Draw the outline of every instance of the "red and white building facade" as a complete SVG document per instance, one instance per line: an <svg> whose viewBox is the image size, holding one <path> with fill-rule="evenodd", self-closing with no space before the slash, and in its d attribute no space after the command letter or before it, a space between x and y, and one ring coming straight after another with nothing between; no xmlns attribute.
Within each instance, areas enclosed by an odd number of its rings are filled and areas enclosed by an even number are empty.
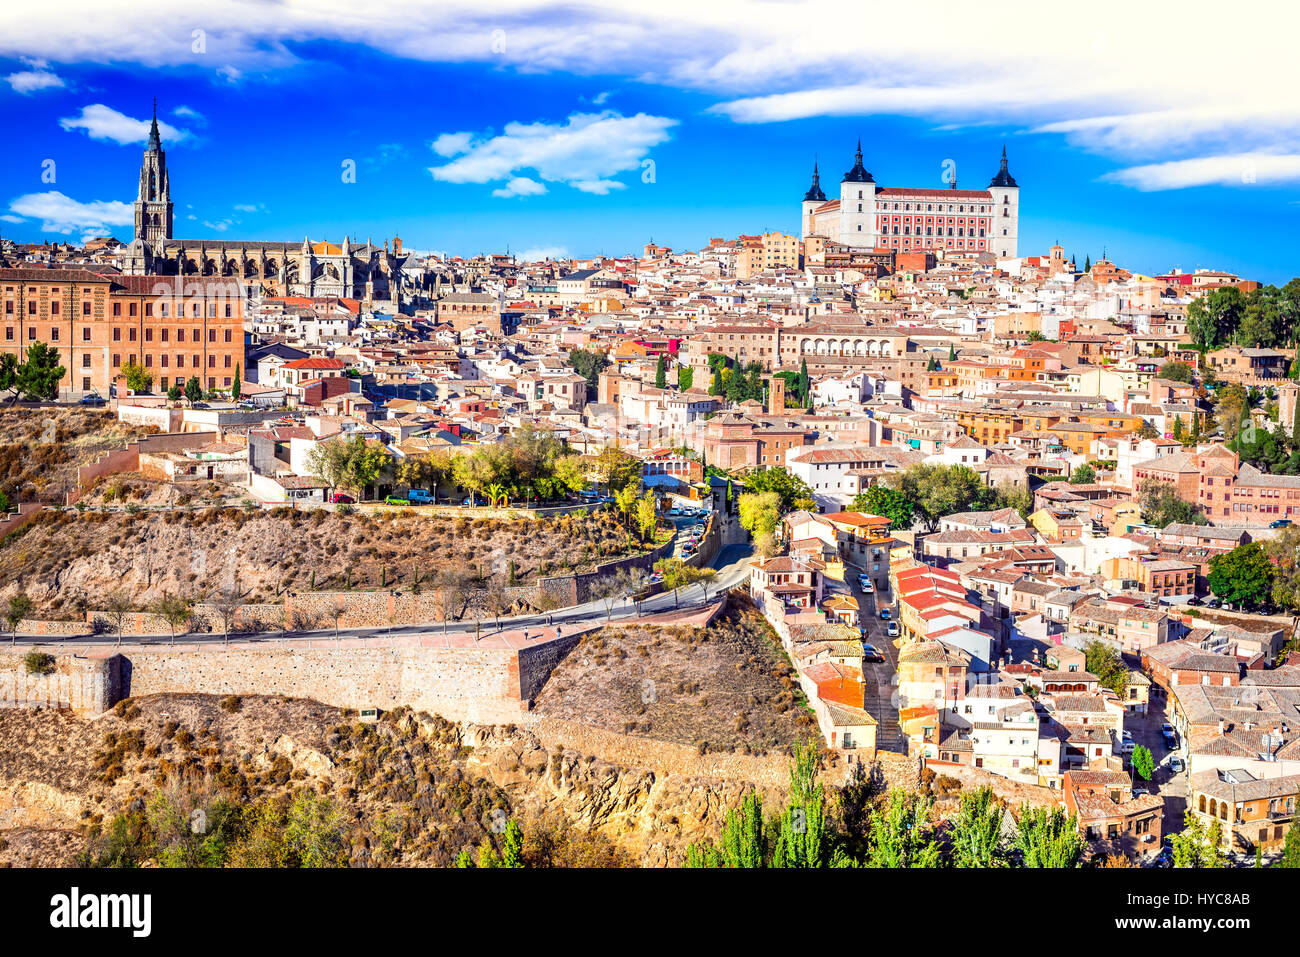
<svg viewBox="0 0 1300 957"><path fill-rule="evenodd" d="M1005 258L1017 257L1019 188L1009 173L1004 149L999 170L986 190L956 189L955 177L950 188L880 187L863 166L860 144L854 167L845 174L838 199L827 200L819 185L819 176L815 165L812 184L801 206L802 238L817 236L850 246L908 251L941 249L957 253L982 252Z"/></svg>

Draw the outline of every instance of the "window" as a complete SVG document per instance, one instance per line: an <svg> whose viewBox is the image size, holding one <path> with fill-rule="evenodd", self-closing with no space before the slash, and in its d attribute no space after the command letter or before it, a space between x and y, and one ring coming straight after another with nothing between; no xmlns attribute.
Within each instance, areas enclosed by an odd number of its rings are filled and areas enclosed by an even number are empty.
<svg viewBox="0 0 1300 957"><path fill-rule="evenodd" d="M82 342L89 342L91 339L91 331L89 327L83 327L82 332Z"/></svg>

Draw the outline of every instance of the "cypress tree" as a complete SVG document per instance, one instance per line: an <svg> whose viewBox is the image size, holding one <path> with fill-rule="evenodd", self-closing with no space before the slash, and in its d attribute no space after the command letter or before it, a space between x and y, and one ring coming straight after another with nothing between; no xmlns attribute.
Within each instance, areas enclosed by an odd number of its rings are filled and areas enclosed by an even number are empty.
<svg viewBox="0 0 1300 957"><path fill-rule="evenodd" d="M1295 450L1300 450L1300 395L1297 395L1293 416L1293 420L1292 443Z"/></svg>
<svg viewBox="0 0 1300 957"><path fill-rule="evenodd" d="M231 394L234 401L238 401L241 394L241 384L240 365L237 363L235 367Z"/></svg>
<svg viewBox="0 0 1300 957"><path fill-rule="evenodd" d="M655 387L663 390L666 386L666 363L663 355L659 355L656 371Z"/></svg>

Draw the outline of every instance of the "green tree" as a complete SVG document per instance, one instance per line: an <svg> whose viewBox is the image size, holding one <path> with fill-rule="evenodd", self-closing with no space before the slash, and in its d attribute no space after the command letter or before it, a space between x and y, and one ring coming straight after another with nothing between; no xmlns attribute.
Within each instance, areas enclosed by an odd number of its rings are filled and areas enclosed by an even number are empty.
<svg viewBox="0 0 1300 957"><path fill-rule="evenodd" d="M598 387L600 373L609 365L609 360L605 352L581 349L574 349L569 354L569 360L576 373L584 377L587 381L588 395L594 395Z"/></svg>
<svg viewBox="0 0 1300 957"><path fill-rule="evenodd" d="M590 470L591 479L599 486L603 486L612 493L628 486L634 486L639 490L643 469L642 461L622 450L611 446L601 450L593 460Z"/></svg>
<svg viewBox="0 0 1300 957"><path fill-rule="evenodd" d="M780 498L780 514L798 510L816 511L817 507L811 488L801 479L780 466L773 466L751 474L745 480L747 490L751 492L776 492Z"/></svg>
<svg viewBox="0 0 1300 957"><path fill-rule="evenodd" d="M1110 690L1123 699L1127 688L1129 673L1120 654L1113 646L1098 640L1091 640L1084 646L1085 666L1088 672L1097 676L1102 686Z"/></svg>
<svg viewBox="0 0 1300 957"><path fill-rule="evenodd" d="M1033 868L1073 869L1081 866L1084 849L1084 841L1079 833L1077 820L1073 815L1067 816L1061 807L1036 807L1025 804L1021 808L1013 845L1022 854L1022 867Z"/></svg>
<svg viewBox="0 0 1300 957"><path fill-rule="evenodd" d="M1187 312L1187 331L1196 345L1203 350L1216 348L1229 342L1235 338L1245 312L1245 298L1237 287L1224 286L1190 303Z"/></svg>
<svg viewBox="0 0 1300 957"><path fill-rule="evenodd" d="M188 379L184 388L184 393L185 397L191 404L200 401L203 397L203 391L201 383L197 376L193 376Z"/></svg>
<svg viewBox="0 0 1300 957"><path fill-rule="evenodd" d="M164 593L155 602L152 610L169 625L171 632L171 640L173 644L176 630L189 622L192 609L192 602L180 596L170 593Z"/></svg>
<svg viewBox="0 0 1300 957"><path fill-rule="evenodd" d="M1265 555L1271 564L1273 572L1272 604L1293 612L1300 611L1300 526L1293 525L1281 530L1278 536L1261 543Z"/></svg>
<svg viewBox="0 0 1300 957"><path fill-rule="evenodd" d="M1268 604L1272 596L1274 576L1274 568L1258 542L1251 542L1234 548L1225 554L1214 556L1210 562L1210 569L1207 579L1210 589L1225 602L1249 609L1254 609Z"/></svg>
<svg viewBox="0 0 1300 957"><path fill-rule="evenodd" d="M130 361L122 367L121 371L126 380L127 387L137 393L148 393L151 389L154 379L153 374L137 362Z"/></svg>
<svg viewBox="0 0 1300 957"><path fill-rule="evenodd" d="M661 354L658 358L655 377L655 387L659 389L665 389L667 384L667 371L665 357Z"/></svg>
<svg viewBox="0 0 1300 957"><path fill-rule="evenodd" d="M891 791L887 807L873 816L871 822L871 833L867 866L875 868L930 868L938 866L940 858L940 848L936 840L932 820L932 798L919 794L906 792L897 788Z"/></svg>
<svg viewBox="0 0 1300 957"><path fill-rule="evenodd" d="M1185 869L1218 869L1228 866L1222 846L1222 828L1217 818L1208 827L1189 807L1184 814L1184 830L1171 836L1173 867Z"/></svg>
<svg viewBox="0 0 1300 957"><path fill-rule="evenodd" d="M1090 464L1084 463L1075 468L1070 478L1070 484L1083 485L1093 484L1096 480L1096 471Z"/></svg>
<svg viewBox="0 0 1300 957"><path fill-rule="evenodd" d="M5 620L11 630L11 644L16 643L16 630L20 623L30 615L34 607L34 603L30 597L23 592L19 592L9 598L4 611Z"/></svg>
<svg viewBox="0 0 1300 957"><path fill-rule="evenodd" d="M1288 830L1285 838L1281 857L1276 866L1291 869L1300 868L1300 827L1293 824ZM1300 795L1297 795L1293 803L1300 808Z"/></svg>
<svg viewBox="0 0 1300 957"><path fill-rule="evenodd" d="M722 370L714 370L712 380L708 391L709 395L717 397L724 395L724 386L722 376Z"/></svg>
<svg viewBox="0 0 1300 957"><path fill-rule="evenodd" d="M167 396L168 400L175 402L180 401L184 394L180 384L174 384L168 388Z"/></svg>
<svg viewBox="0 0 1300 957"><path fill-rule="evenodd" d="M1173 523L1205 525L1207 521L1196 505L1181 498L1171 485L1158 479L1148 479L1139 484L1137 500L1140 507L1143 522L1162 529Z"/></svg>
<svg viewBox="0 0 1300 957"><path fill-rule="evenodd" d="M633 519L643 540L648 541L653 539L658 520L657 497L654 492L647 490L636 502L633 514Z"/></svg>
<svg viewBox="0 0 1300 957"><path fill-rule="evenodd" d="M694 369L688 366L683 365L679 365L677 369L677 381L678 389L684 392L692 388L693 383Z"/></svg>
<svg viewBox="0 0 1300 957"><path fill-rule="evenodd" d="M232 400L237 401L240 399L242 389L240 364L236 363L234 371L231 393Z"/></svg>
<svg viewBox="0 0 1300 957"><path fill-rule="evenodd" d="M1157 376L1162 379L1185 383L1191 383L1193 379L1193 370L1191 366L1181 361L1174 360L1165 363L1158 368Z"/></svg>
<svg viewBox="0 0 1300 957"><path fill-rule="evenodd" d="M889 518L892 529L906 531L911 529L914 521L914 508L912 502L900 490L887 485L877 484L856 495L851 505L852 510Z"/></svg>
<svg viewBox="0 0 1300 957"><path fill-rule="evenodd" d="M756 540L760 535L773 535L780 521L781 511L781 502L779 494L773 491L759 493L751 492L742 493L739 497L737 503L740 523Z"/></svg>
<svg viewBox="0 0 1300 957"><path fill-rule="evenodd" d="M1155 767L1154 757L1148 748L1142 745L1137 745L1134 749L1130 758L1131 764L1135 772L1142 780L1147 781L1151 780Z"/></svg>
<svg viewBox="0 0 1300 957"><path fill-rule="evenodd" d="M680 557L669 557L657 561L654 565L654 569L662 575L662 584L665 589L671 589L674 595L675 608L679 603L679 591L706 578L709 570L699 569L685 563Z"/></svg>
<svg viewBox="0 0 1300 957"><path fill-rule="evenodd" d="M984 507L993 502L996 496L994 491L985 486L978 473L968 467L924 463L909 467L900 475L893 475L886 480L888 485L900 491L902 495L913 503L915 515L932 531L936 529L941 518L955 512Z"/></svg>
<svg viewBox="0 0 1300 957"><path fill-rule="evenodd" d="M961 792L959 812L950 822L949 837L952 865L959 868L988 868L1005 867L1007 863L1002 829L1005 811L990 787L982 787L975 790Z"/></svg>
<svg viewBox="0 0 1300 957"><path fill-rule="evenodd" d="M0 388L10 391L14 399L21 398L35 401L52 400L58 398L59 384L66 371L59 361L58 350L38 341L28 346L25 359L20 363L14 355L8 353L0 362Z"/></svg>

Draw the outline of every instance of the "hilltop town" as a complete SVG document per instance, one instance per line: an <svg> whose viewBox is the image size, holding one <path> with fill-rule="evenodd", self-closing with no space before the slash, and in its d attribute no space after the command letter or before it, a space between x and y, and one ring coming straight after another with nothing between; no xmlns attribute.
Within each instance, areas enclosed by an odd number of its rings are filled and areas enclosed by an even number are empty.
<svg viewBox="0 0 1300 957"><path fill-rule="evenodd" d="M1212 268L1148 275L1063 247L1020 249L1020 188L1004 150L987 189L878 187L859 150L831 201L816 171L800 208L800 232L719 237L692 251L647 244L638 255L577 260L423 254L390 239L186 240L173 237L171 181L155 118L141 171L134 237L69 244L0 243L0 382L11 401L0 414L0 604L14 648L0 671L2 704L127 716L140 697L161 729L156 694L307 698L383 725L397 740L494 741L488 726L552 735L551 764L573 749L640 768L671 752L678 781L717 773L779 792L786 759L801 773L810 752L840 787L871 766L911 795L991 794L1033 827L1033 808L1060 809L1083 860L1158 868L1199 856L1237 864L1300 859L1295 803L1300 792L1300 402L1300 278L1280 288ZM699 813L686 837L587 849L604 863L707 861L720 813ZM409 831L425 850L370 861L451 863L462 848L500 835L467 826L446 835ZM140 760L136 784L151 779L175 728L99 762ZM292 740L257 763L258 774L307 768ZM547 798L547 827L591 812ZM10 759L0 770L11 800L27 765ZM454 747L437 767L475 778ZM341 715L294 714L292 734ZM343 761L338 736L312 748ZM214 762L244 733L226 728Z"/></svg>

